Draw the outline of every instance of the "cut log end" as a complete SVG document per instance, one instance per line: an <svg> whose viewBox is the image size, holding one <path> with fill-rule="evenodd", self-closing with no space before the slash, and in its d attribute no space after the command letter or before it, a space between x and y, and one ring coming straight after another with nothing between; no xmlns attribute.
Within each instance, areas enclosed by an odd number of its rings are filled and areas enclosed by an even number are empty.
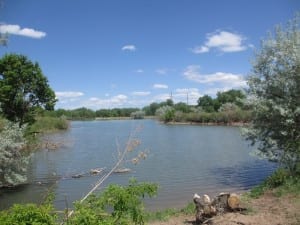
<svg viewBox="0 0 300 225"><path fill-rule="evenodd" d="M233 210L240 208L240 200L238 195L233 193L232 195L231 193L227 201L228 205L229 208Z"/></svg>

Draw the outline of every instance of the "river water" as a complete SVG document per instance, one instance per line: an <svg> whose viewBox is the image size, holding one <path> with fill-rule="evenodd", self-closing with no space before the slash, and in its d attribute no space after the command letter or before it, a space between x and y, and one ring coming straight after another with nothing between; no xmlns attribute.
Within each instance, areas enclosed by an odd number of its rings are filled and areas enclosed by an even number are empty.
<svg viewBox="0 0 300 225"><path fill-rule="evenodd" d="M276 165L267 161L259 159L250 154L252 147L241 137L239 128L223 126L167 125L161 124L154 120L122 120L118 121L77 121L71 123L71 127L68 131L51 135L46 139L59 144L59 149L53 150L42 149L33 155L30 166L29 184L25 185L13 190L8 190L0 192L0 209L6 208L14 203L41 202L50 190L55 194L54 203L57 209L63 209L72 206L72 202L81 199L93 186L102 175L90 176L88 172L94 168L106 168L103 174L111 168L118 158L118 150L123 149L129 136L137 127L141 127L136 136L142 143L127 157L126 167L131 169L131 173L112 174L101 187L100 191L106 186L113 183L123 185L127 184L129 179L133 177L140 181L146 181L158 183L159 187L158 195L153 199L146 199L146 208L153 210L168 208L179 208L191 201L194 193L214 195L220 192L232 191L237 192L245 191L258 184L275 169ZM137 165L134 165L129 161L140 152L146 150L148 157ZM71 178L77 174L85 174L80 178Z"/></svg>

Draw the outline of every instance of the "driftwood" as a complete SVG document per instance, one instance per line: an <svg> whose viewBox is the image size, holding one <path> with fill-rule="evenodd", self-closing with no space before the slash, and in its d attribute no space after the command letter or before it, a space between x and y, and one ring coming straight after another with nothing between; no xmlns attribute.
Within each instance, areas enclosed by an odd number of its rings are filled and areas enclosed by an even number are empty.
<svg viewBox="0 0 300 225"><path fill-rule="evenodd" d="M210 221L213 216L227 212L230 212L241 209L240 206L240 200L238 195L233 193L221 193L211 200L209 196L204 194L202 198L197 194L194 195L193 200L195 204L196 208L196 223L199 224L206 224Z"/></svg>

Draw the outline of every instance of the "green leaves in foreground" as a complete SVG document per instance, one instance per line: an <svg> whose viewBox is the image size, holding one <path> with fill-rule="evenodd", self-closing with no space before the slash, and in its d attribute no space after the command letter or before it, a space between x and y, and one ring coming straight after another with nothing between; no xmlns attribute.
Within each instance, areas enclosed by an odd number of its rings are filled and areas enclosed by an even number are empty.
<svg viewBox="0 0 300 225"><path fill-rule="evenodd" d="M138 183L135 179L131 179L128 186L110 185L108 187L100 196L91 196L86 202L82 203L76 203L75 206L76 207L74 215L67 221L67 224L72 225L112 225L118 224L122 225L139 224L144 224L144 219L145 215L143 202L142 201L146 196L153 197L157 193L158 185L151 183Z"/></svg>
<svg viewBox="0 0 300 225"><path fill-rule="evenodd" d="M12 207L9 210L0 212L0 224L3 225L55 225L56 223L56 216L53 212L53 210L52 206L48 205L41 205L39 206L35 204L29 204L23 205L17 204Z"/></svg>
<svg viewBox="0 0 300 225"><path fill-rule="evenodd" d="M75 203L75 211L72 217L65 220L64 224L71 225L128 225L137 224L139 225L144 224L145 213L142 200L147 196L152 197L157 193L158 185L151 183L138 183L135 179L131 179L128 186L110 185L108 187L105 191L98 196L94 195L89 197L86 202L81 203L79 202ZM17 204L5 211L0 211L0 225L49 225L62 224L57 221L57 215L54 211L54 208L52 204L53 199L49 199L43 205L29 204L23 205Z"/></svg>

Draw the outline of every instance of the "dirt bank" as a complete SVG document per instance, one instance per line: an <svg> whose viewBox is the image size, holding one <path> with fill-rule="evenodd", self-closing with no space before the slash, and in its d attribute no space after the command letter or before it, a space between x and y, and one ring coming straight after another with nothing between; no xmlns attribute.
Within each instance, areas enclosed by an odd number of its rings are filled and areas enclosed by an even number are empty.
<svg viewBox="0 0 300 225"><path fill-rule="evenodd" d="M227 213L223 215L217 216L212 219L211 223L207 224L216 225L296 225L300 224L300 197L290 194L280 197L276 197L273 192L269 191L259 198L258 199L244 200L242 204L247 208L247 212L241 213ZM191 224L195 224L195 219L194 215L184 215L182 214L177 216L171 217L168 221L160 222L153 222L149 225L174 225Z"/></svg>

